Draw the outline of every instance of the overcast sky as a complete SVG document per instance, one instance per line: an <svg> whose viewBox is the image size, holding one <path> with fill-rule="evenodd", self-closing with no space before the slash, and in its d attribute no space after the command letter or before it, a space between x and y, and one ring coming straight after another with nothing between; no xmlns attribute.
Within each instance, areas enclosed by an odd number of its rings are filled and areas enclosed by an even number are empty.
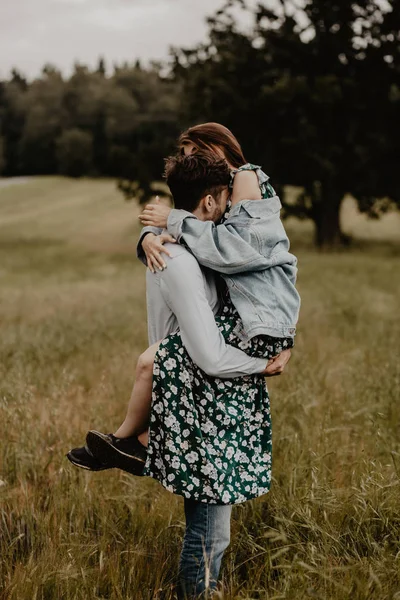
<svg viewBox="0 0 400 600"><path fill-rule="evenodd" d="M132 61L138 58L145 60L167 58L169 45L190 46L205 39L206 29L205 18L224 4L223 0L0 0L0 79L8 76L11 68L15 66L30 78L38 75L44 64L49 62L61 68L63 72L69 73L75 60L94 66L101 54L110 66L113 61Z"/></svg>

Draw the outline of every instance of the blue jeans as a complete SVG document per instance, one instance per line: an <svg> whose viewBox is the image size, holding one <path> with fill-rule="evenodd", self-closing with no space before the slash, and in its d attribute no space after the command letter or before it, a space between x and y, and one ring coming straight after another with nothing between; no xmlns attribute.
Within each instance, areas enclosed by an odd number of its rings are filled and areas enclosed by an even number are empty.
<svg viewBox="0 0 400 600"><path fill-rule="evenodd" d="M177 594L179 600L211 597L216 587L222 558L225 550L228 546L230 541L230 522L232 505L216 505L185 499L184 504L186 523L186 528L179 566Z"/></svg>

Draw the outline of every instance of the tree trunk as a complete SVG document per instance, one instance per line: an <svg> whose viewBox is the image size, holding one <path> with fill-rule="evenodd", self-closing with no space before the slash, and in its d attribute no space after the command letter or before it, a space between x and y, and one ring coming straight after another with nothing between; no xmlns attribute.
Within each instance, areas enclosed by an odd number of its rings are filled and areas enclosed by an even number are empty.
<svg viewBox="0 0 400 600"><path fill-rule="evenodd" d="M343 197L343 193L332 191L327 191L326 188L322 192L322 197L314 203L312 212L315 225L315 242L317 247L322 250L331 249L337 247L343 247L348 240L341 230L340 223L340 209Z"/></svg>

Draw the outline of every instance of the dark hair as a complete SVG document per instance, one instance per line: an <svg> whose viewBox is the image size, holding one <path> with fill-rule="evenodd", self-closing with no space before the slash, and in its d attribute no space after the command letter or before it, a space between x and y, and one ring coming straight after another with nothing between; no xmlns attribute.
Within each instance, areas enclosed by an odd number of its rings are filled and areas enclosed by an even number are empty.
<svg viewBox="0 0 400 600"><path fill-rule="evenodd" d="M225 160L216 158L211 152L198 152L189 156L179 155L168 157L165 162L165 170L164 175L173 197L176 208L185 210L192 212L197 208L202 198L209 194L217 199L221 192L229 183L230 177L230 170Z"/></svg>
<svg viewBox="0 0 400 600"><path fill-rule="evenodd" d="M201 150L207 150L211 151L217 147L221 149L226 159L234 168L238 168L247 162L245 158L241 147L237 139L229 129L218 123L211 122L194 126L189 128L181 134L178 140L178 145L183 145L186 143L193 143Z"/></svg>

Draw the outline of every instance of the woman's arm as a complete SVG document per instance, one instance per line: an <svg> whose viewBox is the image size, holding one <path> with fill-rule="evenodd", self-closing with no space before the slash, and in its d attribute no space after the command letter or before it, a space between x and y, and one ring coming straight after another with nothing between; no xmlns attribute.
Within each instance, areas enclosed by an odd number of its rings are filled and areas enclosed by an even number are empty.
<svg viewBox="0 0 400 600"><path fill-rule="evenodd" d="M262 197L257 175L255 171L246 170L236 173L231 198L231 202L232 206L244 200L260 200ZM172 209L168 206L158 203L151 203L146 206L138 219L145 225L143 230L156 228L167 228L168 224L168 218Z"/></svg>
<svg viewBox="0 0 400 600"><path fill-rule="evenodd" d="M211 221L201 221L189 212L172 209L168 221L168 231L178 241L183 242L189 248L200 264L226 275L254 271L261 271L271 266L270 261L265 257L250 243L243 239L230 223L216 225Z"/></svg>
<svg viewBox="0 0 400 600"><path fill-rule="evenodd" d="M262 198L261 192L257 175L255 171L249 170L241 171L235 174L233 188L231 198L232 207L244 200L261 200Z"/></svg>
<svg viewBox="0 0 400 600"><path fill-rule="evenodd" d="M201 264L224 274L233 274L243 272L263 270L271 266L262 254L248 242L243 239L235 230L233 226L227 223L216 226L212 221L202 221L187 211L149 205L143 212L147 211L146 221L163 222L167 221L168 233L177 241L183 241Z"/></svg>
<svg viewBox="0 0 400 600"><path fill-rule="evenodd" d="M248 271L262 270L268 267L265 260L250 244L237 235L232 228L228 229L223 224L216 226L211 222L193 221L194 215L182 210L174 210L164 205L156 204L149 204L144 210L140 218L142 224L168 228L168 232L178 241L183 240L201 264L225 274L231 274ZM252 170L245 170L235 174L232 195L232 206L244 200L262 200L257 173ZM153 247L153 260L163 261L159 253L161 248Z"/></svg>

